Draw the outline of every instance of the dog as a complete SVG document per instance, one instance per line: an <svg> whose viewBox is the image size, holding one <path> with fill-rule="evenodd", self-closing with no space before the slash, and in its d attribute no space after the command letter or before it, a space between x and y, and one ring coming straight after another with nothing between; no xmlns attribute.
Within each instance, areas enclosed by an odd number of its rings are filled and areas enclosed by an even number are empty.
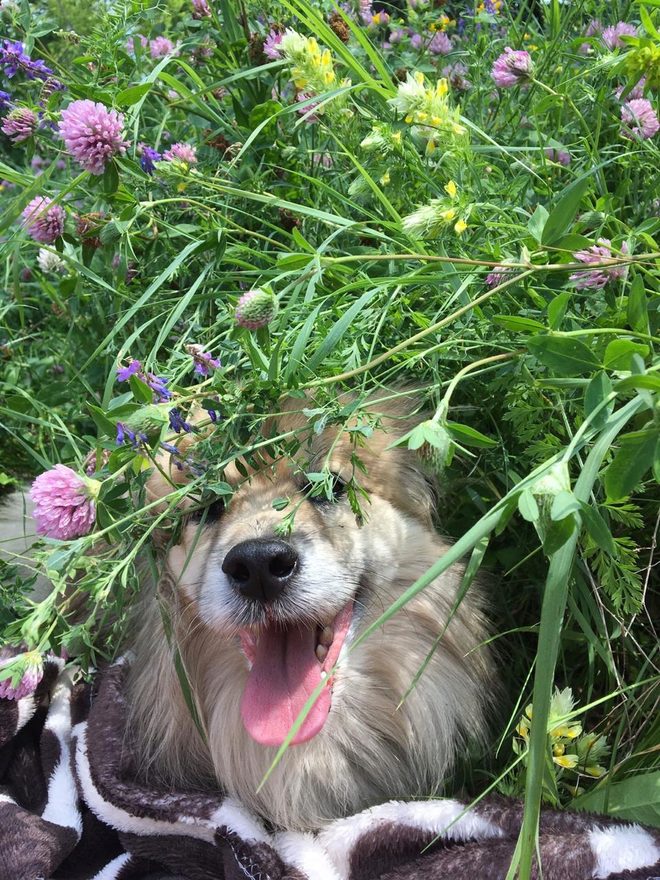
<svg viewBox="0 0 660 880"><path fill-rule="evenodd" d="M364 415L314 431L304 410L311 402L292 399L264 430L265 436L298 436L296 451L228 467L223 477L234 489L231 499L185 515L178 539L162 555L161 579L140 610L129 687L131 739L138 745L140 771L168 784L225 790L277 828L307 831L388 799L419 797L439 792L467 740L484 736L494 678L480 588L475 584L453 610L464 567L458 564L439 577L362 641L366 629L449 549L434 527L435 492L420 454L391 444L416 425L408 394L366 406L374 431L360 429ZM158 472L147 484L151 498L166 497L172 485ZM305 717L273 770L272 762L301 712ZM308 474L327 476L322 492L316 492ZM293 510L291 531L282 532L283 517ZM183 475L164 462L176 483ZM414 688L410 684L431 655Z"/></svg>
<svg viewBox="0 0 660 880"><path fill-rule="evenodd" d="M270 453L228 466L222 477L233 489L231 500L195 506L188 497L182 504L180 525L172 541L162 532L155 541L161 573L152 585L145 573L144 592L127 645L133 654L128 685L130 747L140 774L166 786L225 791L262 816L274 828L308 831L388 799L422 797L440 792L467 740L484 738L495 679L480 584L475 584L454 608L464 566L454 565L365 638L360 638L379 616L449 548L435 528L436 488L421 454L393 444L419 423L410 395L398 391L368 402L346 421L313 427L308 416L313 400L291 399L264 425L262 447ZM18 493L0 515L4 552L30 569L29 535L34 535L30 501ZM178 459L163 457L146 484L149 499L158 502L189 477ZM264 785L262 781L299 715L305 716ZM199 431L186 435L179 449L194 450ZM267 438L293 437L295 442L283 449ZM40 576L35 589L41 599L47 587ZM357 406L345 397L348 410Z"/></svg>

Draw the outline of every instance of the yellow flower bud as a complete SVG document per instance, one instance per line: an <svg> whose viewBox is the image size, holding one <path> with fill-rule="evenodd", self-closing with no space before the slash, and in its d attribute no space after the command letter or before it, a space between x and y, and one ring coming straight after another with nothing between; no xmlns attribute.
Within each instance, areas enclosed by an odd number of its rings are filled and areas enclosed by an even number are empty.
<svg viewBox="0 0 660 880"><path fill-rule="evenodd" d="M459 235L463 233L467 228L467 223L463 219L459 219L454 226L454 231Z"/></svg>
<svg viewBox="0 0 660 880"><path fill-rule="evenodd" d="M445 185L444 189L450 196L452 198L456 198L458 192L456 183L452 179Z"/></svg>

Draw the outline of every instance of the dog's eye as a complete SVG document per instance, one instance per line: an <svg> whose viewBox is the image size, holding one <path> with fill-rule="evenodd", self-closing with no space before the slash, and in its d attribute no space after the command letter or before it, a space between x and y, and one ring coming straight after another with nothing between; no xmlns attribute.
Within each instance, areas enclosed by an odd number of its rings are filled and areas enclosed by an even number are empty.
<svg viewBox="0 0 660 880"><path fill-rule="evenodd" d="M327 479L308 481L301 490L308 500L316 504L326 504L339 500L345 495L346 489L346 483L338 474L330 474L330 483L329 485Z"/></svg>
<svg viewBox="0 0 660 880"><path fill-rule="evenodd" d="M191 515L191 521L198 522L208 525L218 520L224 512L226 508L226 501L222 498L218 498L207 506L201 507Z"/></svg>

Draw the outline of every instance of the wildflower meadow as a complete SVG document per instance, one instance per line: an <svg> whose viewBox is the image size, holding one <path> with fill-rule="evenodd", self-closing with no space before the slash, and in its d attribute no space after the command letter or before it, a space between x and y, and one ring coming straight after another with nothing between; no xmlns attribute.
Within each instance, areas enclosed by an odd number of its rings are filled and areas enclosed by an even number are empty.
<svg viewBox="0 0 660 880"><path fill-rule="evenodd" d="M379 428L366 401L415 398L421 423L400 441L417 450L438 486L438 526L454 545L408 592L411 596L459 559L467 561L461 595L484 574L502 686L488 744L476 746L444 788L477 799L489 791L524 798L524 822L510 876L530 877L541 804L658 824L658 544L660 276L660 6L657 0L486 0L482 2L253 0L2 0L0 58L0 491L30 488L41 542L30 573L10 559L0 562L0 642L25 651L0 665L0 697L13 699L36 688L45 655L64 656L86 676L119 653L154 534L175 536L183 500L203 511L213 500L231 501L223 470L289 454L300 440L261 430L286 397L297 397L313 430L352 431L355 465L346 496L357 518L369 516L369 498L360 486L360 441ZM150 498L144 485L166 452L174 463L165 505ZM311 492L332 499L333 477L327 466L307 475ZM36 602L30 592L37 573L48 574L54 591ZM295 505L281 499L282 534L295 530Z"/></svg>

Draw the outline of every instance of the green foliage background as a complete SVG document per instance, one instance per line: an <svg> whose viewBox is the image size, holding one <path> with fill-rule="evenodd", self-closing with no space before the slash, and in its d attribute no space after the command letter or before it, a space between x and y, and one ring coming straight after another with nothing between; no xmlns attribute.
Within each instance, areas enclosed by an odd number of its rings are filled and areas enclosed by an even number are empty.
<svg viewBox="0 0 660 880"><path fill-rule="evenodd" d="M426 37L446 26L455 46L448 58L413 49L408 39L388 47L386 29L344 15L347 45L327 23L332 6L293 0L264 4L216 3L209 18L194 19L187 2L21 3L2 11L4 31L53 68L68 90L45 96L38 81L8 80L15 102L44 114L35 138L14 147L4 136L1 149L3 264L0 300L2 481L8 489L62 460L79 469L91 449L97 450L100 528L111 541L108 553L91 559L81 555L92 539L46 543L42 561L60 589L74 570L91 599L90 619L74 627L56 607L56 596L35 608L11 565L4 568L0 613L6 638L45 650L67 648L89 664L116 650L117 638L99 642L99 622L112 615L120 633L135 589L135 555L159 521L149 509L134 509L122 494L127 480L140 498L145 461L171 433L161 412L148 421L149 390L115 384L117 365L131 356L170 380L178 405L217 400L222 417L207 449L210 468L183 490L205 498L222 490L222 464L236 456L249 457L259 438L260 416L277 410L281 394L314 391L314 418L340 425L349 415L336 398L343 389L385 395L402 383L417 390L430 418L408 442L421 448L441 478L440 525L471 558L470 574L483 565L495 573L492 599L507 701L487 754L472 755L455 786L526 795L526 817L519 852L521 876L530 869L540 798L567 807L584 806L657 823L657 722L656 551L658 516L658 308L659 140L622 139L618 87L630 90L645 71L647 96L657 109L658 5L608 3L608 25L622 19L638 24L638 35L611 51L584 30L601 3L502 6L497 15L462 4L389 11ZM122 110L130 148L99 179L86 173L66 154L52 123L71 99L88 98ZM572 716L610 743L606 774L596 782L566 773L554 762L546 728L553 686L570 687L578 704ZM445 64L464 63L471 88L448 92L465 132L441 131L435 145L391 103L407 73L422 72L433 86ZM297 104L290 62L265 58L261 47L271 25L289 26L329 48L338 82L315 109L318 88ZM30 199L43 192L67 207L67 231L54 248L66 265L60 275L40 270L37 246L20 227L20 213ZM582 265L573 255L607 238L621 273L599 289L581 288L570 278ZM272 288L280 309L268 328L252 333L235 325L234 308L243 289ZM535 78L524 87L495 90L490 72L494 59L508 46L530 49ZM162 162L151 177L139 166L138 142L163 150L178 140L195 145L199 162L192 167ZM184 346L202 343L223 361L200 390ZM410 217L433 200L467 221L460 235L449 221L422 228ZM148 450L115 446L116 422L129 418L148 427ZM516 759L510 745L521 712L533 700L533 730ZM177 51L156 60L130 36L170 37ZM441 18L464 19L462 40ZM570 152L570 165L562 166L546 150ZM92 230L81 232L75 215L91 215ZM486 275L504 262L497 285L486 284Z"/></svg>

